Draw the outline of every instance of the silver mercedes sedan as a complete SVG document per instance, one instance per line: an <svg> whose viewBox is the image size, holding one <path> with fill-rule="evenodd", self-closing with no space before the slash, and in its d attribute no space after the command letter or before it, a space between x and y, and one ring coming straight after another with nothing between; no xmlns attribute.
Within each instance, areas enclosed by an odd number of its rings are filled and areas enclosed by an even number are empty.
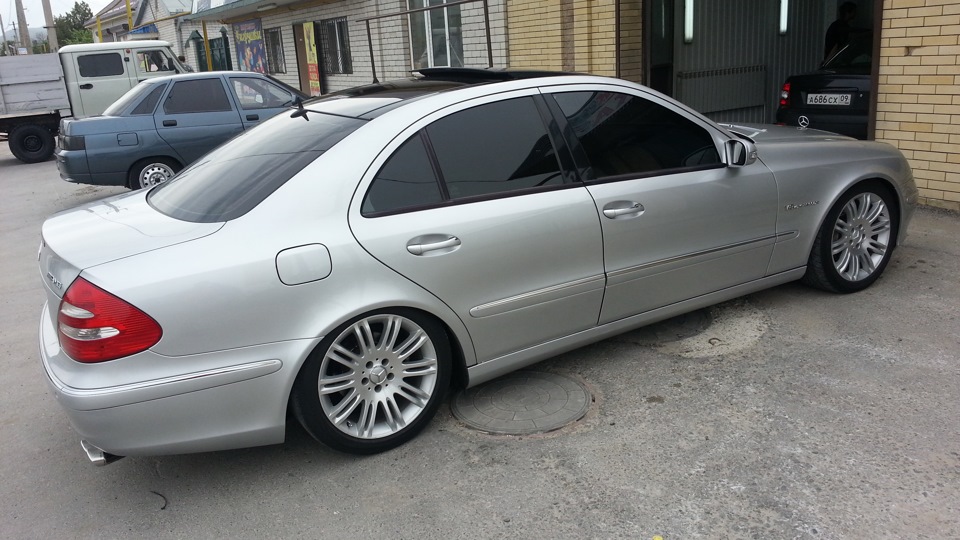
<svg viewBox="0 0 960 540"><path fill-rule="evenodd" d="M461 69L429 69L405 80L361 87L302 104L212 151L166 183L56 214L44 223L38 264L47 295L39 330L41 360L49 382L95 464L122 456L202 452L283 442L288 411L318 440L341 451L372 454L404 443L427 425L450 387L472 386L568 350L666 318L796 279L839 294L860 291L878 279L907 229L918 195L907 160L890 145L788 127L719 125L681 104L637 84L601 77Z"/></svg>

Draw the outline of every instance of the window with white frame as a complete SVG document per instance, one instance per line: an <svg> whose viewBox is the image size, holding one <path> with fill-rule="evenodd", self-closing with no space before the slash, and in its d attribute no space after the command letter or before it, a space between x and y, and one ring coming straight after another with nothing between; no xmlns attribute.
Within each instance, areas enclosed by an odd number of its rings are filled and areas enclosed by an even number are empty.
<svg viewBox="0 0 960 540"><path fill-rule="evenodd" d="M272 74L279 73L286 73L285 62L281 37L281 28L268 28L263 31L265 45L268 57L267 62L268 72Z"/></svg>
<svg viewBox="0 0 960 540"><path fill-rule="evenodd" d="M463 67L463 49L460 5L410 14L408 20L410 31L412 66L415 69L431 67ZM408 10L447 4L447 0L408 0Z"/></svg>
<svg viewBox="0 0 960 540"><path fill-rule="evenodd" d="M320 28L321 34L320 38L325 74L352 74L352 62L349 43L348 23L345 16L321 21Z"/></svg>

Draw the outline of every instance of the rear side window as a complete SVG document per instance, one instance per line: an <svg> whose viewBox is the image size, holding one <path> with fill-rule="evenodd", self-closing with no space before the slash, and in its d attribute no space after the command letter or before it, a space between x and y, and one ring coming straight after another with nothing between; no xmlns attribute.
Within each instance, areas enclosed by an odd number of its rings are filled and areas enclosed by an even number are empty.
<svg viewBox="0 0 960 540"><path fill-rule="evenodd" d="M418 133L402 145L389 159L375 178L362 205L362 213L366 215L371 213L388 212L438 203L443 200L439 185L425 148L421 134Z"/></svg>
<svg viewBox="0 0 960 540"><path fill-rule="evenodd" d="M228 97L219 78L177 81L173 86L163 105L164 112L168 114L226 111L232 110Z"/></svg>
<svg viewBox="0 0 960 540"><path fill-rule="evenodd" d="M451 199L485 196L549 185L558 185L564 182L553 146L533 98L523 97L483 105L455 113L439 120L426 128L435 153L443 181Z"/></svg>
<svg viewBox="0 0 960 540"><path fill-rule="evenodd" d="M705 129L679 114L651 101L632 95L610 92L569 92L552 94L586 153L590 167L586 168L586 180L613 176L661 174L684 169L719 166L721 162L713 139Z"/></svg>
<svg viewBox="0 0 960 540"><path fill-rule="evenodd" d="M80 76L89 78L94 77L101 77L121 75L124 74L124 68L123 61L119 53L101 53L97 54L82 55L77 57L77 62Z"/></svg>
<svg viewBox="0 0 960 540"><path fill-rule="evenodd" d="M167 85L162 84L154 85L154 87L144 99L131 111L130 115L148 115L154 112L160 99L162 93L166 86Z"/></svg>

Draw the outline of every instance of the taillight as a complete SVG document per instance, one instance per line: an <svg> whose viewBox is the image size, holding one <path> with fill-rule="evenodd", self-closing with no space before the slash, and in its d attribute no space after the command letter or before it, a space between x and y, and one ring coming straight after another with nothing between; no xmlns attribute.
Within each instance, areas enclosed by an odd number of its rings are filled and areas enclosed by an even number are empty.
<svg viewBox="0 0 960 540"><path fill-rule="evenodd" d="M70 286L64 295L59 308L58 323L61 347L74 360L86 363L103 362L142 352L157 343L162 335L162 329L154 319L127 302L78 277Z"/></svg>
<svg viewBox="0 0 960 540"><path fill-rule="evenodd" d="M783 84L780 96L779 104L782 108L788 106L791 87L791 82L787 82Z"/></svg>

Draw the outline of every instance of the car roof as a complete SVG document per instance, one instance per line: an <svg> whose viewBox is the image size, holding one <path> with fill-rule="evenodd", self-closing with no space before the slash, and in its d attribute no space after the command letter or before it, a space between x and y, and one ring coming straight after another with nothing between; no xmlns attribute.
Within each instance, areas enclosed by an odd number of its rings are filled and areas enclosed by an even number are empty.
<svg viewBox="0 0 960 540"><path fill-rule="evenodd" d="M111 50L132 49L130 50L139 49L164 47L168 48L171 46L170 42L158 40L141 40L137 41L107 42L66 45L58 49L58 52L90 52Z"/></svg>
<svg viewBox="0 0 960 540"><path fill-rule="evenodd" d="M365 119L373 119L403 105L434 94L456 90L465 87L526 79L562 76L567 75L580 75L576 73L553 71L467 68L426 68L411 72L410 78L381 82L377 82L324 95L308 101L304 105L329 113Z"/></svg>

